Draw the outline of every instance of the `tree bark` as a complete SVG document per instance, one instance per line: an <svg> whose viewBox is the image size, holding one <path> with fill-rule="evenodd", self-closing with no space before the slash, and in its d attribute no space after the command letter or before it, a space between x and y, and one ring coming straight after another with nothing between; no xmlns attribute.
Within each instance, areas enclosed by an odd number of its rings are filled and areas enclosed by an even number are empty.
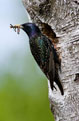
<svg viewBox="0 0 79 121"><path fill-rule="evenodd" d="M52 28L56 34L59 38L59 42L57 46L60 46L60 49L58 50L61 54L61 65L62 71L60 75L64 90L64 96L61 95L60 92L55 90L52 92L49 85L49 96L51 107L51 109L54 115L56 121L79 121L79 0L23 0L23 3L30 16L32 21L35 23L41 28L41 26L39 23L39 19L43 22L49 24Z"/></svg>

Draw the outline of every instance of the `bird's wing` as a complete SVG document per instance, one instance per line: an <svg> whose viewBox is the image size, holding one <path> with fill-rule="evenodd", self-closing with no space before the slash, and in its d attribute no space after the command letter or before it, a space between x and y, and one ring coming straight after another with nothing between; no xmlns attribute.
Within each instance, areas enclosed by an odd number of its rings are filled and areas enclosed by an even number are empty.
<svg viewBox="0 0 79 121"><path fill-rule="evenodd" d="M55 77L55 67L54 56L52 52L53 51L50 51L49 62L49 69L48 74L50 82L50 85L53 91L54 84L53 86L53 84Z"/></svg>
<svg viewBox="0 0 79 121"><path fill-rule="evenodd" d="M54 86L55 87L53 83L54 81L56 83L60 90L62 95L64 94L63 88L61 83L58 71L59 68L61 68L61 63L59 59L59 57L55 49L54 48L54 47L51 42L48 38L45 38L45 44L47 39L48 46L47 47L47 51L49 55L48 58L49 56L49 60L47 64L46 63L48 71L48 76L47 74L49 81L50 79L50 85L53 91Z"/></svg>

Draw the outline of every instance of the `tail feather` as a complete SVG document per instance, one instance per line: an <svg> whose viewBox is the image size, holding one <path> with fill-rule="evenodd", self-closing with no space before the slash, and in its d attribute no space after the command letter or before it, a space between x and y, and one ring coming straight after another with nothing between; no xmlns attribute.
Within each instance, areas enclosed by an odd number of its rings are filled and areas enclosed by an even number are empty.
<svg viewBox="0 0 79 121"><path fill-rule="evenodd" d="M52 91L54 87L56 89L57 90L55 86L54 86L54 82L55 82L60 90L61 94L64 95L64 92L63 87L60 80L59 75L56 69L55 71L55 75L53 75L50 71L49 76L50 84Z"/></svg>
<svg viewBox="0 0 79 121"><path fill-rule="evenodd" d="M56 71L55 80L55 82L59 88L62 95L64 95L64 92L63 87L60 80L59 75Z"/></svg>

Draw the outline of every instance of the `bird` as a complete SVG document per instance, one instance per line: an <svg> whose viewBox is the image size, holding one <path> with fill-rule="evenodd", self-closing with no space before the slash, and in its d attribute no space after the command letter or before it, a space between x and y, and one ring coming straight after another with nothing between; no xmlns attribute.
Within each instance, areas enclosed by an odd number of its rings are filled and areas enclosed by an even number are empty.
<svg viewBox="0 0 79 121"><path fill-rule="evenodd" d="M29 39L29 43L31 52L38 65L41 69L48 79L50 83L50 86L53 92L54 87L55 89L54 82L55 82L59 88L62 96L63 94L64 96L64 92L63 87L61 83L59 73L58 74L60 67L61 69L61 63L58 55L55 48L50 39L43 34L42 33L38 26L34 23L23 23L25 24L18 25L12 26L14 25L10 25L10 28L14 28L15 30L18 29L17 31L19 35L20 30L19 32L20 28L21 29L28 35Z"/></svg>

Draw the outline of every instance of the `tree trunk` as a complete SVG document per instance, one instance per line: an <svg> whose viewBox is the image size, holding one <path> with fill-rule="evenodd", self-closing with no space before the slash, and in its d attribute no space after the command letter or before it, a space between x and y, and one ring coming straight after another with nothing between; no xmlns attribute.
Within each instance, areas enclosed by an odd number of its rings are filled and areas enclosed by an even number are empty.
<svg viewBox="0 0 79 121"><path fill-rule="evenodd" d="M59 42L57 46L59 47L60 45L60 49L58 50L61 54L61 67L62 71L60 75L64 90L64 96L61 95L59 91L54 90L53 93L50 88L49 86L49 96L51 107L51 109L54 115L56 121L79 121L79 0L23 0L23 3L29 14L33 22L37 24L40 28L42 26L39 24L39 20L50 25L56 34L59 38Z"/></svg>

